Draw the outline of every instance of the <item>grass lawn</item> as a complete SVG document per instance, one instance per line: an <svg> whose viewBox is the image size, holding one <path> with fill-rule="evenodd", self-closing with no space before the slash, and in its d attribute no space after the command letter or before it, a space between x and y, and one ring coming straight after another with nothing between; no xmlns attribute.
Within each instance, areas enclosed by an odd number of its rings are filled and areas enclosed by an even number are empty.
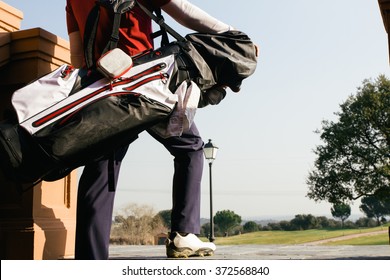
<svg viewBox="0 0 390 280"><path fill-rule="evenodd" d="M385 234L381 234L373 236L369 236L354 238L348 240L338 241L329 242L322 244L325 245L329 246L338 245L389 245L389 237L387 233Z"/></svg>
<svg viewBox="0 0 390 280"><path fill-rule="evenodd" d="M252 233L248 233L229 237L217 237L215 241L216 245L232 245L255 244L260 244L264 245L269 244L299 244L331 238L349 235L359 233L363 233L388 229L388 224L387 226L364 229L350 229L328 230L324 229L318 230L290 231L261 231ZM325 244L327 245L389 245L388 234L380 234L380 235L356 238L337 242L327 243Z"/></svg>

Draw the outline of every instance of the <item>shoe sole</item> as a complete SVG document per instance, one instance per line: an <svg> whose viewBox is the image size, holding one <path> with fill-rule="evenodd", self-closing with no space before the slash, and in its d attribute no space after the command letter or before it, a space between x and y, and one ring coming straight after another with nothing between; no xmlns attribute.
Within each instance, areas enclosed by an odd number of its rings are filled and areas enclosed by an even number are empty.
<svg viewBox="0 0 390 280"><path fill-rule="evenodd" d="M189 248L185 248L178 250L177 248L173 248L167 247L167 252L166 250L167 256L167 257L172 258L186 258L199 256L198 257L212 256L214 255L214 251L211 249L207 248L203 248L196 250L198 251L193 251L193 250Z"/></svg>

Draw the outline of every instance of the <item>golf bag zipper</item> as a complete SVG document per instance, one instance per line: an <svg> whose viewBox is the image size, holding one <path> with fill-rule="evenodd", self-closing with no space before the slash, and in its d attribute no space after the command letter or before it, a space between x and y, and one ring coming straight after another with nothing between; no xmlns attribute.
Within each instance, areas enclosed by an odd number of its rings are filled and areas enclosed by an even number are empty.
<svg viewBox="0 0 390 280"><path fill-rule="evenodd" d="M91 93L84 97L67 105L62 108L55 111L50 114L39 119L32 123L32 127L38 127L43 125L53 119L59 116L65 112L76 106L85 102L99 94L103 92L111 89L111 84L109 84L96 91ZM160 63L141 72L137 74L127 78L121 78L113 82L112 85L113 87L117 87L121 85L126 84L133 82L153 73L160 71L166 67L166 63ZM160 73L159 74L145 78L134 85L123 89L127 91L126 94L139 87L149 82L160 79L161 79L164 84L168 78L168 74ZM118 92L117 92L111 95L118 95ZM103 96L103 98L109 96L110 94ZM92 101L86 105L93 103ZM78 112L81 108L75 111ZM75 112L71 113L72 116ZM68 119L69 115L66 119Z"/></svg>

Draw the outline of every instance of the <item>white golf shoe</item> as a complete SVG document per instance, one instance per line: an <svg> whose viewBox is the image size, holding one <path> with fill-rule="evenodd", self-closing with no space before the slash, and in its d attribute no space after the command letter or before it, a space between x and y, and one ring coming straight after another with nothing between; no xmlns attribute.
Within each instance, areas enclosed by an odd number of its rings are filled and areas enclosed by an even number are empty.
<svg viewBox="0 0 390 280"><path fill-rule="evenodd" d="M195 234L190 233L185 236L180 235L178 232L175 232L170 234L169 238L167 238L166 243L166 251L167 257L172 258L187 258L193 256L212 256L216 248L215 244L210 242L204 242L199 239Z"/></svg>

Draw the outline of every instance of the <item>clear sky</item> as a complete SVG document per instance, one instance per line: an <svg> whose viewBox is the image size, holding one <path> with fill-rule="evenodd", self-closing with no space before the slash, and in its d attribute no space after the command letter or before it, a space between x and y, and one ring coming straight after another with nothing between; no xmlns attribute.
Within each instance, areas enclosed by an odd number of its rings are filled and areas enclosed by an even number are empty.
<svg viewBox="0 0 390 280"><path fill-rule="evenodd" d="M377 1L359 0L330 0L326 1L310 0L245 0L237 1L215 0L191 0L197 5L216 17L245 32L260 46L260 57L256 73L244 82L240 94L229 92L225 100L219 105L197 110L196 122L206 143L209 138L220 147L218 157L213 165L213 202L215 211L229 209L244 217L292 216L299 214L330 215L330 205L324 202L316 203L306 198L307 186L305 182L309 171L313 166L314 158L313 149L320 144L319 136L313 131L321 127L321 121L335 118L334 114L349 95L354 94L364 79L376 77L381 74L389 75L387 39ZM116 200L116 210L130 203L151 205L157 211L171 208L172 158L163 147L145 132L131 147L123 163ZM66 0L6 0L5 2L23 11L22 29L41 27L67 40L64 9ZM202 217L209 218L209 167L205 163L202 190ZM189 32L168 19L168 22L183 35ZM352 215L361 215L357 201L352 208Z"/></svg>

